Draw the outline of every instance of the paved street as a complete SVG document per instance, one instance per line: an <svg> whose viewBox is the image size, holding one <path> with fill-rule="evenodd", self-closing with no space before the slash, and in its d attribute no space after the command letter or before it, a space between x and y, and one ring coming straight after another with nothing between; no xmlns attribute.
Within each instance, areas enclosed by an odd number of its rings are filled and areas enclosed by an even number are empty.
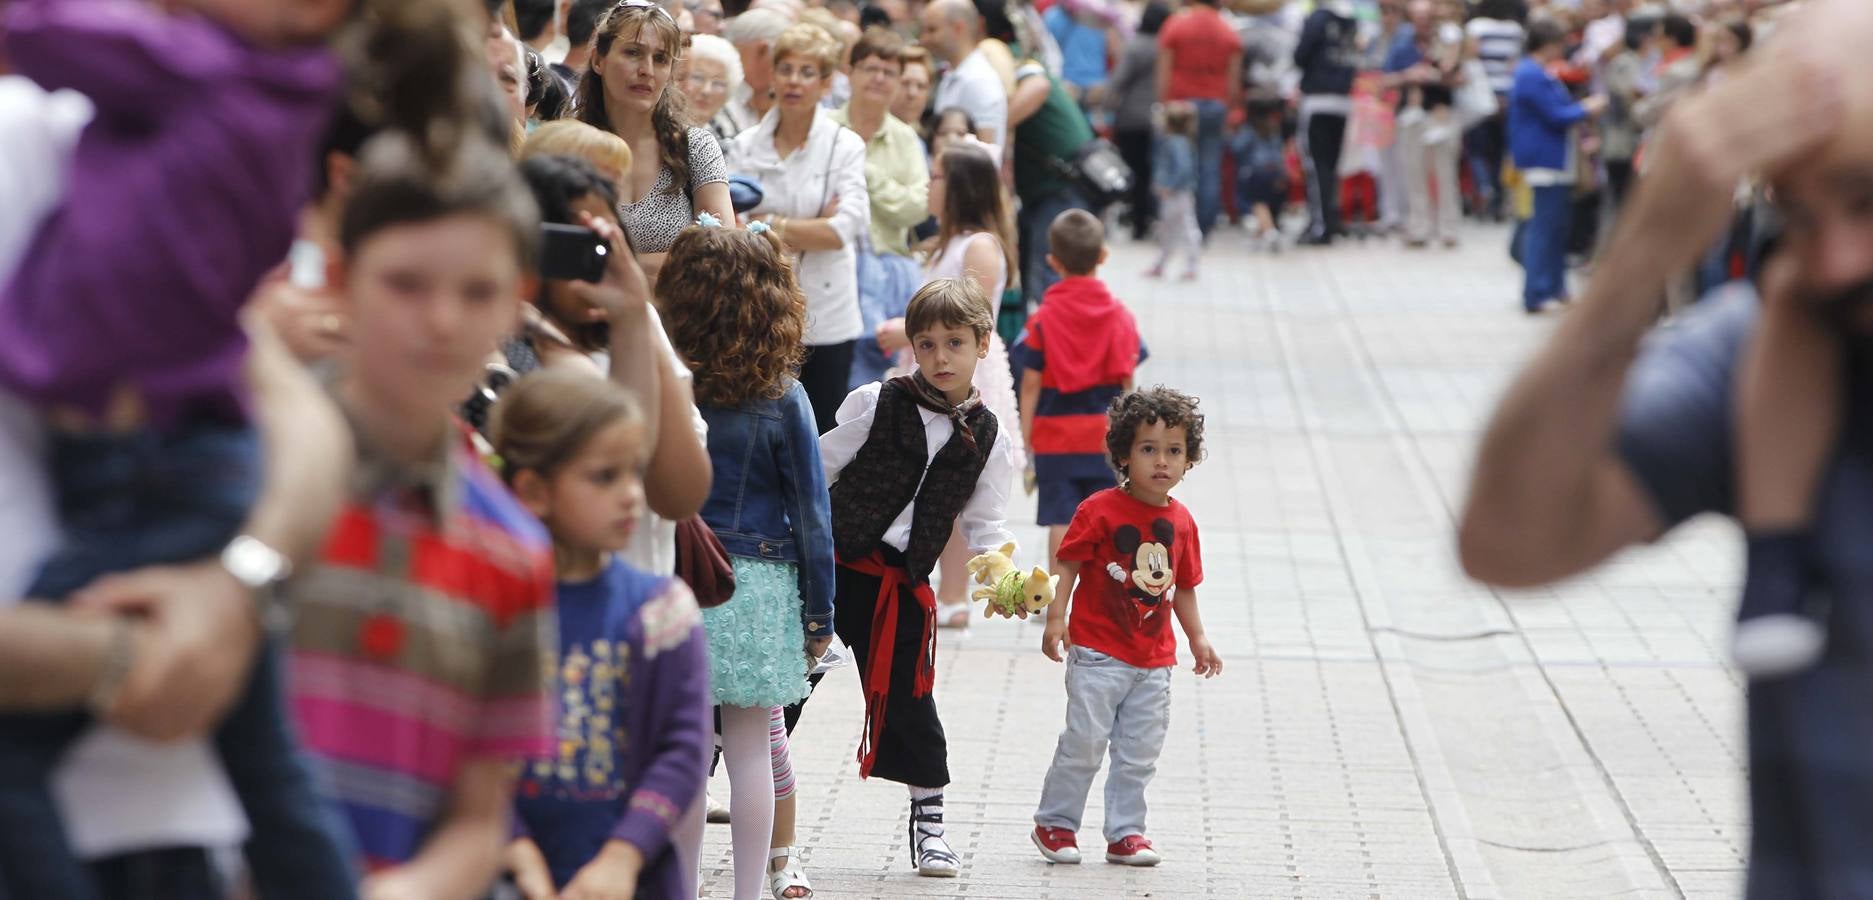
<svg viewBox="0 0 1873 900"><path fill-rule="evenodd" d="M1200 394L1209 417L1209 457L1178 491L1202 529L1207 579L1201 591L1203 615L1227 666L1222 677L1200 683L1184 655L1174 684L1171 734L1151 790L1151 836L1167 859L1158 869L1130 870L1102 863L1097 787L1080 840L1090 859L1081 867L1047 865L1027 841L1040 781L1064 715L1061 668L1038 653L1040 627L997 620L942 637L937 693L951 740L950 836L965 868L958 881L917 879L908 864L902 787L858 781L853 755L862 713L852 670L833 674L810 705L794 745L804 856L821 898L1021 898L1507 897L1735 897L1746 851L1740 678L1723 664L1722 647L1741 566L1735 534L1721 523L1695 523L1663 545L1627 555L1590 578L1531 594L1497 594L1465 581L1455 561L1451 534L1475 440L1495 395L1553 323L1522 316L1504 229L1476 228L1461 251L1407 251L1383 241L1272 257L1247 252L1240 231L1220 232L1200 283L1151 283L1139 277L1151 253L1120 241L1105 276L1136 311L1154 356L1139 376ZM730 897L729 828L711 825L704 859L707 896ZM1020 528L1025 559L1046 545L1040 529ZM1032 523L1032 498L1020 499L1012 519Z"/></svg>

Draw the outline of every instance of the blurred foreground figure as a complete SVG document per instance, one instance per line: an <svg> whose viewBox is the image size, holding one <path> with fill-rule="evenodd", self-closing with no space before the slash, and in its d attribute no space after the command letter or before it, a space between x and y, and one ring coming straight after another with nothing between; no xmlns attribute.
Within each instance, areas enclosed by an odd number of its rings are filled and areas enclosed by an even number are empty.
<svg viewBox="0 0 1873 900"><path fill-rule="evenodd" d="M1502 586L1532 586L1586 571L1630 544L1651 541L1698 513L1717 512L1738 519L1750 538L1744 621L1757 624L1765 607L1812 626L1766 654L1739 638L1738 659L1753 678L1747 706L1753 838L1747 895L1752 898L1873 895L1873 715L1873 605L1873 557L1854 544L1873 522L1873 225L1873 61L1854 51L1873 35L1873 5L1856 0L1819 0L1779 25L1772 40L1710 88L1676 103L1651 149L1646 173L1580 304L1516 381L1485 435L1459 537L1464 566L1473 577ZM1716 235L1738 183L1753 176L1771 183L1787 227L1758 284L1737 283L1649 338L1667 281L1690 266Z"/></svg>

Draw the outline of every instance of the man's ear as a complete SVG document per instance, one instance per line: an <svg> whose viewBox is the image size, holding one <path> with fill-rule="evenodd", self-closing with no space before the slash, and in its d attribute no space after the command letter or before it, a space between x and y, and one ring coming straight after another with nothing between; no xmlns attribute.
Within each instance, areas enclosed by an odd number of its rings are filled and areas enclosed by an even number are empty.
<svg viewBox="0 0 1873 900"><path fill-rule="evenodd" d="M1109 255L1109 247L1102 245L1098 259L1098 266L1102 266L1108 261Z"/></svg>
<svg viewBox="0 0 1873 900"><path fill-rule="evenodd" d="M991 332L982 336L978 339L978 360L985 360L990 350L992 330Z"/></svg>
<svg viewBox="0 0 1873 900"><path fill-rule="evenodd" d="M524 468L513 477L510 489L513 494L535 517L544 520L552 514L550 483L536 471Z"/></svg>

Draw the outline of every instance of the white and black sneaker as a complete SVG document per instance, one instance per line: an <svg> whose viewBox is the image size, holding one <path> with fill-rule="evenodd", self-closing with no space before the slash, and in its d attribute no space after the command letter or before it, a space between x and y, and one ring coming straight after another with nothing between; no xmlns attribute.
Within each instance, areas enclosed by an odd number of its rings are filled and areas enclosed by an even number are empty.
<svg viewBox="0 0 1873 900"><path fill-rule="evenodd" d="M946 842L943 831L943 796L939 794L925 799L912 799L909 832L912 858L920 876L925 877L948 878L958 877L960 870L960 860Z"/></svg>

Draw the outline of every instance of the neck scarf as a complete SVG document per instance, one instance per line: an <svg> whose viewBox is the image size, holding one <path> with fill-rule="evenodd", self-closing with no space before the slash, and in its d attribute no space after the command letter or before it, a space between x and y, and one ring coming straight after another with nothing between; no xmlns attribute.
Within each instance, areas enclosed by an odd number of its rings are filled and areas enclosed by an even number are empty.
<svg viewBox="0 0 1873 900"><path fill-rule="evenodd" d="M891 379L891 383L904 390L922 408L945 415L952 423L956 431L972 451L977 450L975 435L967 424L967 415L981 405L980 392L972 385L969 396L962 404L952 405L944 394L930 383L920 370L911 374Z"/></svg>

